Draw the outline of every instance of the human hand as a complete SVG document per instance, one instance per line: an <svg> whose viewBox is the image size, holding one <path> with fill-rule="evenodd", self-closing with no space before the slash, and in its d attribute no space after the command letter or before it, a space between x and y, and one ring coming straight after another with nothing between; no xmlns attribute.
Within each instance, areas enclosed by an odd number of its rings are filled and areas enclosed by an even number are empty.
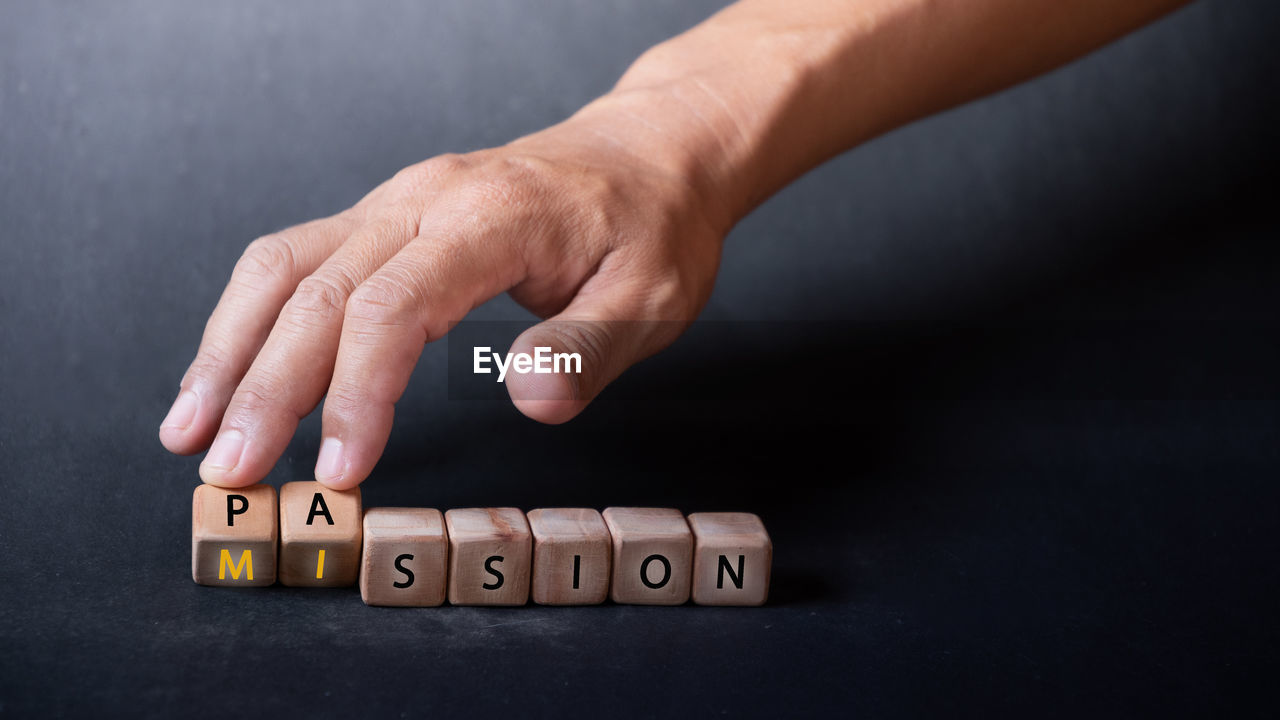
<svg viewBox="0 0 1280 720"><path fill-rule="evenodd" d="M406 168L344 212L260 238L248 246L208 322L199 349L159 435L162 443L174 453L191 454L210 448L199 470L204 482L230 487L250 485L264 478L286 448L300 421L324 399L322 439L315 478L334 488L351 488L369 476L389 437L395 408L425 343L436 340L473 308L503 291L544 320L515 339L512 353L543 347L582 355L582 374L509 375L506 382L515 405L529 417L549 424L568 421L626 368L669 344L700 311L711 291L727 222L723 210L696 188L689 170L697 165L636 115L632 101L607 97L558 125L496 149L437 157Z"/></svg>

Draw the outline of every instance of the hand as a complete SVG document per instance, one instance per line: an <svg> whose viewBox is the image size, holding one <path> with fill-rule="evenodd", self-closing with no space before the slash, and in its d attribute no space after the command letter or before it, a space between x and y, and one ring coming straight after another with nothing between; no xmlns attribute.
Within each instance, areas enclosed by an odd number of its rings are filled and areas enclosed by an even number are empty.
<svg viewBox="0 0 1280 720"><path fill-rule="evenodd" d="M389 439L394 410L423 348L478 305L503 291L545 320L517 338L511 352L530 352L539 345L582 355L582 374L508 375L507 386L517 407L527 416L551 424L570 420L625 368L670 344L696 315L710 294L728 221L691 183L685 164L640 125L628 102L599 101L564 123L496 149L434 158L406 168L346 211L255 240L244 253L206 327L200 347L159 435L164 446L178 454L210 450L199 469L203 481L231 488L253 484L265 477L287 446L299 422L324 399L323 436L315 478L334 488L354 487L369 475Z"/></svg>

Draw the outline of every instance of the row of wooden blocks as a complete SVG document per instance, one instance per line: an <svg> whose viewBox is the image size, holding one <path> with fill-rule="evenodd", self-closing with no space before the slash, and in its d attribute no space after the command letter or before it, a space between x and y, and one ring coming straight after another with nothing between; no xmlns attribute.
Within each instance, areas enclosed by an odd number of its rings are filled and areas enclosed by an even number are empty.
<svg viewBox="0 0 1280 720"><path fill-rule="evenodd" d="M537 509L526 514L515 508L452 509L372 508L362 512L360 490L335 491L313 481L283 484L279 494L268 484L234 490L200 484L193 495L192 574L197 584L227 586L266 586L275 582L298 587L340 587L358 583L364 602L368 605L426 607L448 602L458 605L524 605L528 600L547 605L591 605L610 600L626 604L679 605L691 599L701 605L763 605L768 594L773 545L758 516L748 513L694 513L685 518L678 510L657 508Z"/></svg>

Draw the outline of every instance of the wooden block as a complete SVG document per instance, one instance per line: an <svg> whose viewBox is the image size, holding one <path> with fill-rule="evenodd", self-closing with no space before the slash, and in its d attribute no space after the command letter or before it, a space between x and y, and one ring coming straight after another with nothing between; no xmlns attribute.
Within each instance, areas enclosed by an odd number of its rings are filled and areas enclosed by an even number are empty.
<svg viewBox="0 0 1280 720"><path fill-rule="evenodd" d="M612 539L613 567L610 596L615 603L634 604L677 605L689 600L693 542L692 532L679 510L652 508L608 508L602 513Z"/></svg>
<svg viewBox="0 0 1280 720"><path fill-rule="evenodd" d="M195 582L203 585L226 586L264 586L274 584L276 577L278 524L277 519L277 497L274 487L261 484L239 489L227 489L201 483L193 492L192 532L192 574Z"/></svg>
<svg viewBox="0 0 1280 720"><path fill-rule="evenodd" d="M760 606L767 600L772 562L772 543L759 516L749 513L718 512L714 513L694 513L688 516L688 523L693 533L695 542L692 589L692 599L698 605Z"/></svg>
<svg viewBox="0 0 1280 720"><path fill-rule="evenodd" d="M300 587L335 587L350 586L356 582L359 567L362 533L361 496L358 488L345 491L334 490L314 481L285 483L280 490L280 583Z"/></svg>
<svg viewBox="0 0 1280 720"><path fill-rule="evenodd" d="M434 509L400 508L376 508L365 511L363 522L363 550L359 581L362 599L367 605L380 606L422 607L440 606L445 600L448 547L442 512Z"/></svg>
<svg viewBox="0 0 1280 720"><path fill-rule="evenodd" d="M450 548L449 557L448 599L452 605L523 605L528 601L529 590L532 538L525 515L516 508L450 509L444 514Z"/></svg>
<svg viewBox="0 0 1280 720"><path fill-rule="evenodd" d="M586 605L603 603L608 594L611 547L610 533L599 512L593 509L562 508L558 509L536 509L529 512L527 518L533 538L532 580L531 593L534 603L550 605Z"/></svg>

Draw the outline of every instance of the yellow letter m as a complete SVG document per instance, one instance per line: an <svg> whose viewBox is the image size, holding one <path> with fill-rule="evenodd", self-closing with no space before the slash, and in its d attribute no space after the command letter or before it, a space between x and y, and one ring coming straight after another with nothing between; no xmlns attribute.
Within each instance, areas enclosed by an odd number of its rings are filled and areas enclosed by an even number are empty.
<svg viewBox="0 0 1280 720"><path fill-rule="evenodd" d="M229 566L231 574L233 580L239 580L242 569L246 572L246 579L251 581L254 579L252 557L250 548L243 550L238 563L232 563L230 551L225 548L221 550L218 579L225 580Z"/></svg>

